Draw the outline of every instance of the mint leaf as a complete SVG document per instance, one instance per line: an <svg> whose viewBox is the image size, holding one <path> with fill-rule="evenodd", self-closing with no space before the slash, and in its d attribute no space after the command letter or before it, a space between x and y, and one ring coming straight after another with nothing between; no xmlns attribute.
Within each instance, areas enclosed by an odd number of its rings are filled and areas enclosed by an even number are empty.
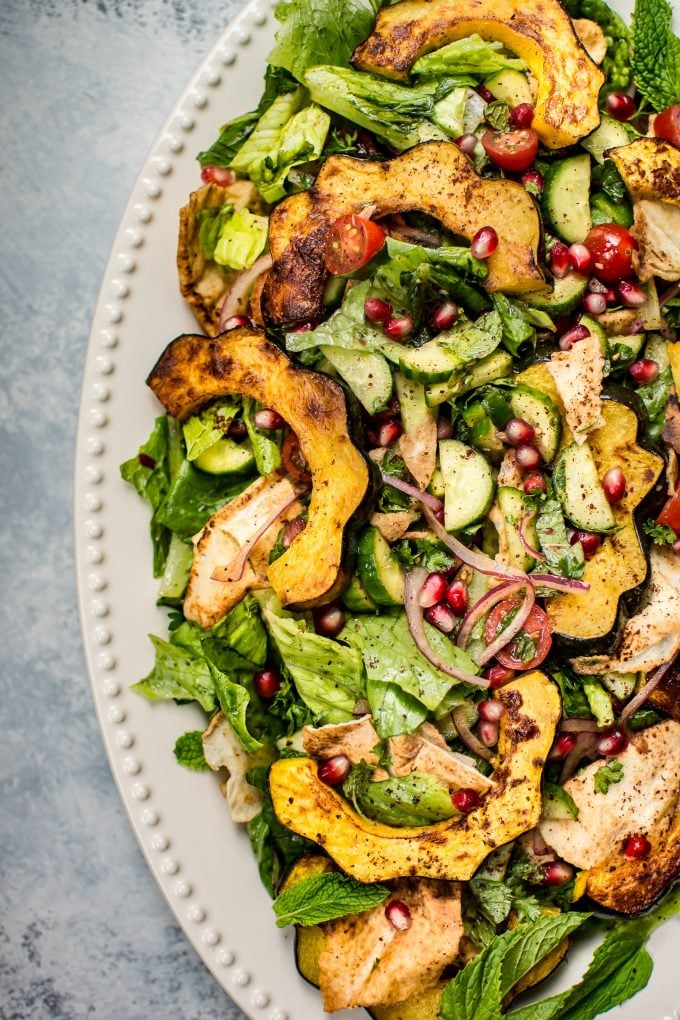
<svg viewBox="0 0 680 1020"><path fill-rule="evenodd" d="M377 884L364 884L337 872L311 876L286 890L273 903L277 927L284 927L291 924L306 926L319 924L330 920L365 911L377 906L389 896L389 890L384 886Z"/></svg>
<svg viewBox="0 0 680 1020"><path fill-rule="evenodd" d="M484 916L495 925L502 923L508 916L513 905L513 893L507 884L501 881L481 878L473 878L470 882L470 890L474 896Z"/></svg>
<svg viewBox="0 0 680 1020"><path fill-rule="evenodd" d="M649 536L655 544L661 546L666 544L671 545L679 538L673 528L668 525L658 524L651 518L644 522L643 527L645 534Z"/></svg>
<svg viewBox="0 0 680 1020"><path fill-rule="evenodd" d="M603 1013L630 999L647 985L653 968L653 961L646 948L640 948L615 972L608 981L602 983L574 1008L562 1014L563 1020L594 1020Z"/></svg>
<svg viewBox="0 0 680 1020"><path fill-rule="evenodd" d="M668 0L636 0L633 18L633 46L632 65L634 81L639 91L658 112L680 101L680 41L671 30L672 7Z"/></svg>
<svg viewBox="0 0 680 1020"><path fill-rule="evenodd" d="M623 778L623 766L621 762L613 761L602 766L594 775L594 787L596 792L606 794L610 785L619 783Z"/></svg>
<svg viewBox="0 0 680 1020"><path fill-rule="evenodd" d="M187 732L178 738L173 749L177 762L187 768L198 771L206 771L209 767L204 756L202 741L202 731L196 730Z"/></svg>

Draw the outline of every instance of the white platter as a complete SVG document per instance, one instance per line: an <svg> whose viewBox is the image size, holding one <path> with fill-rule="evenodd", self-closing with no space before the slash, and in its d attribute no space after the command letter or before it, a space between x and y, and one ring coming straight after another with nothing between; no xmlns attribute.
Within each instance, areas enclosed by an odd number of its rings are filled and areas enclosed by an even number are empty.
<svg viewBox="0 0 680 1020"><path fill-rule="evenodd" d="M120 479L118 465L136 452L160 410L143 380L168 341L182 332L198 330L178 291L175 263L177 212L200 182L195 154L213 141L221 123L255 106L260 98L262 76L275 25L266 0L251 0L226 30L184 90L156 140L134 186L109 259L93 321L83 385L75 470L75 528L79 598L83 638L96 710L114 778L149 867L186 936L219 983L249 1017L270 1020L311 1020L323 1014L318 993L299 977L294 967L292 933L275 928L269 897L261 885L246 835L232 824L215 778L177 767L171 750L179 734L204 724L201 710L162 703L152 705L128 689L152 668L153 656L147 633L165 634L167 614L155 607L157 582L152 579L147 507ZM647 989L625 1006L608 1014L614 1020L680 1020L680 994L676 962L680 925L676 918L654 935L655 972ZM584 960L575 959L560 983L575 981ZM366 1014L354 1011L334 1015L357 1020Z"/></svg>

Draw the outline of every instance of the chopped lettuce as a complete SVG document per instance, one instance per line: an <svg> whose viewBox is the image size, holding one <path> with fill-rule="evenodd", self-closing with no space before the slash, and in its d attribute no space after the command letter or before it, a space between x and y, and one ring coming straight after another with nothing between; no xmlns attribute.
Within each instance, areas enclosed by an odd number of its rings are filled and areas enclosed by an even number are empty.
<svg viewBox="0 0 680 1020"><path fill-rule="evenodd" d="M371 780L371 767L354 765L343 785L343 791L361 814L370 819L395 827L403 827L425 825L450 818L455 814L448 787L428 774L415 771L403 777L375 782Z"/></svg>
<svg viewBox="0 0 680 1020"><path fill-rule="evenodd" d="M250 732L248 722L248 711L251 700L251 693L246 684L239 679L233 679L215 666L213 662L208 660L210 671L214 684L215 691L221 708L237 738L244 749L251 753L260 749L263 745L262 741L258 739Z"/></svg>
<svg viewBox="0 0 680 1020"><path fill-rule="evenodd" d="M502 321L503 344L514 358L526 354L528 348L535 344L536 332L528 311L520 302L509 298L502 294L498 293L492 295L493 304Z"/></svg>
<svg viewBox="0 0 680 1020"><path fill-rule="evenodd" d="M465 75L470 74L485 77L506 69L526 70L527 64L519 58L506 55L500 42L486 41L476 34L471 34L419 58L412 67L412 74L421 77L431 77L445 75Z"/></svg>
<svg viewBox="0 0 680 1020"><path fill-rule="evenodd" d="M541 570L548 569L550 573L569 578L579 579L584 572L585 560L581 543L570 544L567 534L565 519L559 502L554 499L547 499L541 503L536 517L535 524L540 549L546 558L545 563L540 565Z"/></svg>
<svg viewBox="0 0 680 1020"><path fill-rule="evenodd" d="M187 459L192 462L218 441L228 430L231 423L238 412L240 404L237 400L223 399L219 403L211 406L187 419L182 425L186 451Z"/></svg>
<svg viewBox="0 0 680 1020"><path fill-rule="evenodd" d="M167 526L156 519L156 512L163 502L167 493L170 482L168 448L169 444L168 419L165 415L156 419L152 432L148 440L141 446L137 455L120 465L121 478L134 486L140 496L149 503L152 513L150 524L150 532L153 549L153 576L158 577L163 574L170 541L170 532Z"/></svg>
<svg viewBox="0 0 680 1020"><path fill-rule="evenodd" d="M647 421L645 432L647 438L653 442L657 442L660 438L664 426L667 408L673 381L671 368L665 367L654 382L638 387L636 391L637 395L642 402L647 413Z"/></svg>
<svg viewBox="0 0 680 1020"><path fill-rule="evenodd" d="M255 667L262 667L265 663L267 655L267 635L261 619L258 603L253 595L248 595L223 618L211 631L212 635L225 643Z"/></svg>
<svg viewBox="0 0 680 1020"><path fill-rule="evenodd" d="M465 129L468 94L470 90L466 87L461 87L453 90L444 98L435 104L430 115L432 122L450 137L455 139L466 133Z"/></svg>
<svg viewBox="0 0 680 1020"><path fill-rule="evenodd" d="M489 355L500 345L503 335L503 330L500 316L497 311L490 311L482 314L476 321L470 321L461 316L452 328L439 334L436 341L464 361L476 361Z"/></svg>
<svg viewBox="0 0 680 1020"><path fill-rule="evenodd" d="M251 213L248 209L242 209L230 216L222 226L214 250L213 258L216 264L239 271L250 268L265 248L268 235L268 217Z"/></svg>
<svg viewBox="0 0 680 1020"><path fill-rule="evenodd" d="M284 0L276 5L275 15L281 26L276 33L276 43L268 58L270 64L284 69L300 81L304 81L305 71L320 64L347 65L354 50L370 33L378 3L373 1L366 5L360 0L334 0L332 6L320 0Z"/></svg>
<svg viewBox="0 0 680 1020"><path fill-rule="evenodd" d="M237 479L203 473L185 459L181 464L162 503L156 513L156 521L166 526L183 538L190 538L199 532L211 516L242 491L249 483L249 479Z"/></svg>
<svg viewBox="0 0 680 1020"><path fill-rule="evenodd" d="M256 410L256 402L249 398L245 398L243 404L243 418L248 432L248 436L252 446L257 469L260 475L267 475L281 466L281 433L277 431L258 429L253 418Z"/></svg>
<svg viewBox="0 0 680 1020"><path fill-rule="evenodd" d="M149 635L156 653L154 667L147 677L132 685L132 689L151 700L163 700L176 699L181 701L196 700L207 713L213 711L217 705L213 678L199 645L186 643L187 630L193 625L185 623L172 633L168 641L163 640L155 635Z"/></svg>

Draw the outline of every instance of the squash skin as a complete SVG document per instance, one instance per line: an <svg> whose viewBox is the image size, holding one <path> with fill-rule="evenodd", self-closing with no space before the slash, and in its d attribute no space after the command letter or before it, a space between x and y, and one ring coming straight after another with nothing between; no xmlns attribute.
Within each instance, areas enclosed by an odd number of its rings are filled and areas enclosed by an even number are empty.
<svg viewBox="0 0 680 1020"><path fill-rule="evenodd" d="M518 294L548 289L537 260L542 231L534 201L521 185L507 180L482 180L474 171L469 158L451 142L428 142L417 146L390 161L375 162L334 155L325 161L312 188L283 200L273 211L270 220L270 248L274 263L265 282L261 302L265 322L271 326L317 319L322 314L324 285L327 275L323 256L330 225L344 214L361 214L367 205L376 205L376 216L418 210L439 219L454 233L471 238L482 226L493 225L499 236L499 248L487 261L489 273L485 281L486 290Z"/></svg>
<svg viewBox="0 0 680 1020"><path fill-rule="evenodd" d="M507 709L501 721L498 768L495 773L496 786L486 794L479 808L467 815L429 826L398 829L368 820L359 815L339 793L318 779L316 762L307 758L283 759L273 764L270 774L270 789L275 812L282 824L319 844L342 869L360 881L371 882L410 876L467 881L494 848L508 842L537 824L541 810L541 776L560 714L560 697L555 686L543 672L532 671L506 685L495 694Z"/></svg>
<svg viewBox="0 0 680 1020"><path fill-rule="evenodd" d="M357 69L403 81L418 58L454 41L474 33L489 41L497 40L524 59L539 83L532 126L545 146L555 149L572 145L599 125L598 95L605 78L582 46L565 11L557 0L526 0L521 5L509 0L403 0L397 5L383 8L379 13L373 33L355 51L352 62Z"/></svg>
<svg viewBox="0 0 680 1020"><path fill-rule="evenodd" d="M588 593L556 595L547 602L546 609L555 642L567 656L609 654L617 647L625 617L638 611L649 570L646 552L647 541L641 529L647 502L664 467L662 458L642 444L639 436L640 426L634 394L610 384L603 392L603 412L606 425L591 433L589 441L600 476L617 464L621 466L627 481L626 495L613 509L618 530L606 539L591 559L586 562L582 580L591 585ZM534 386L552 398L562 411L562 405L556 387L544 363L538 363L517 376L517 381ZM564 426L562 446L572 441L569 430Z"/></svg>
<svg viewBox="0 0 680 1020"><path fill-rule="evenodd" d="M346 550L345 527L366 496L370 479L368 465L348 436L347 407L342 389L331 378L296 365L260 332L239 327L213 339L194 335L182 335L168 345L146 381L171 416L183 420L217 397L233 394L246 395L278 411L296 433L312 476L312 491L307 526L295 539L288 550L268 567L267 577L283 605L302 608L334 600L348 581L343 564Z"/></svg>

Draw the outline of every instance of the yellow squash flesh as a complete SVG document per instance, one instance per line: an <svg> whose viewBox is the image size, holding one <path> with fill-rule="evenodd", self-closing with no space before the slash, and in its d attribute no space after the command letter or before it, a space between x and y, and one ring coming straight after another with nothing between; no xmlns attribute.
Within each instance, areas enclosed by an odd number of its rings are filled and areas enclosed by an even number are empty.
<svg viewBox="0 0 680 1020"><path fill-rule="evenodd" d="M662 139L643 137L627 145L609 150L605 154L614 161L633 200L662 201L680 207L680 150Z"/></svg>
<svg viewBox="0 0 680 1020"><path fill-rule="evenodd" d="M307 525L282 556L268 566L267 577L282 604L302 607L334 599L343 578L342 564L345 526L364 498L369 482L368 466L348 435L347 409L343 390L329 377L298 366L261 333L245 328L237 328L214 339L193 335L181 336L168 345L146 381L172 417L182 420L210 402L225 395L244 395L278 412L297 435L313 481Z"/></svg>
<svg viewBox="0 0 680 1020"><path fill-rule="evenodd" d="M424 827L395 828L361 817L343 796L318 778L316 761L306 758L280 760L271 767L270 790L276 815L283 825L319 844L343 870L364 883L413 876L467 881L494 847L505 844L537 825L541 810L541 779L543 766L551 746L560 712L560 699L556 686L539 670L521 676L501 689L496 695L506 708L501 724L497 769L494 774L495 786L485 795L479 808L464 816Z"/></svg>
<svg viewBox="0 0 680 1020"><path fill-rule="evenodd" d="M519 4L513 0L403 0L380 10L373 33L355 52L352 63L359 69L398 80L406 80L412 66L421 56L474 33L489 41L498 41L525 60L538 85L533 125L544 145L550 148L571 146L599 125L598 95L605 78L578 40L570 19L558 0L525 0Z"/></svg>

